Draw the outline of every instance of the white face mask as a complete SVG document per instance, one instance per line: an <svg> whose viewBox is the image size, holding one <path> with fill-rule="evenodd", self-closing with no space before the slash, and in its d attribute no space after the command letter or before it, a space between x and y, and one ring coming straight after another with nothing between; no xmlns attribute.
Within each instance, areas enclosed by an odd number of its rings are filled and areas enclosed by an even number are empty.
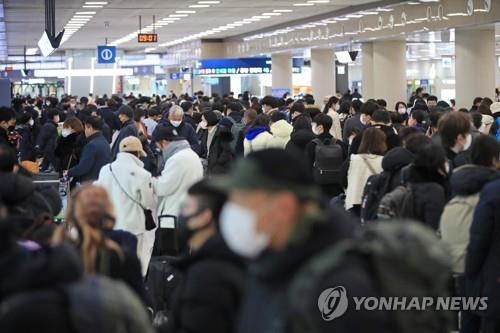
<svg viewBox="0 0 500 333"><path fill-rule="evenodd" d="M181 126L180 125L182 121L170 121L171 124L175 127Z"/></svg>
<svg viewBox="0 0 500 333"><path fill-rule="evenodd" d="M335 105L335 109L337 112L340 108L340 105L338 104Z"/></svg>
<svg viewBox="0 0 500 333"><path fill-rule="evenodd" d="M315 135L318 135L317 127L316 123L312 123L311 125L312 131Z"/></svg>
<svg viewBox="0 0 500 333"><path fill-rule="evenodd" d="M31 126L35 125L34 124L34 120L32 119L31 119L28 121L28 125Z"/></svg>
<svg viewBox="0 0 500 333"><path fill-rule="evenodd" d="M465 144L464 145L463 149L464 151L469 149L471 145L472 141L472 136L469 132L466 136Z"/></svg>
<svg viewBox="0 0 500 333"><path fill-rule="evenodd" d="M206 121L202 121L200 124L200 126L202 129L206 129L208 126L207 122Z"/></svg>
<svg viewBox="0 0 500 333"><path fill-rule="evenodd" d="M257 216L250 210L232 202L228 202L223 207L220 218L221 233L225 241L230 249L237 254L243 257L250 258L256 258L267 248L270 242L268 235L256 232Z"/></svg>
<svg viewBox="0 0 500 333"><path fill-rule="evenodd" d="M46 106L50 106L51 104L51 102L50 101L46 101Z"/></svg>
<svg viewBox="0 0 500 333"><path fill-rule="evenodd" d="M361 114L360 119L361 122L365 127L368 123L364 114Z"/></svg>
<svg viewBox="0 0 500 333"><path fill-rule="evenodd" d="M407 109L403 107L402 107L398 109L399 114L405 114L407 113Z"/></svg>
<svg viewBox="0 0 500 333"><path fill-rule="evenodd" d="M70 129L63 128L61 134L62 137L65 138L69 136L72 132Z"/></svg>
<svg viewBox="0 0 500 333"><path fill-rule="evenodd" d="M72 103L70 104L70 108L74 109L76 106L76 104Z"/></svg>

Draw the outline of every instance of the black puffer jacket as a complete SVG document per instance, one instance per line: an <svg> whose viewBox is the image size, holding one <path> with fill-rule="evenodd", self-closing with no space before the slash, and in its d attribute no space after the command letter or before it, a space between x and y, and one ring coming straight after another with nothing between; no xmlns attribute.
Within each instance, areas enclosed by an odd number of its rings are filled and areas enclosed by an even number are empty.
<svg viewBox="0 0 500 333"><path fill-rule="evenodd" d="M200 156L207 159L208 165L207 174L224 174L228 172L232 164L234 157L230 144L233 136L230 129L225 126L217 125L217 129L211 142L209 153L207 149L208 131L204 130L200 132L201 146Z"/></svg>
<svg viewBox="0 0 500 333"><path fill-rule="evenodd" d="M55 153L61 162L61 166L63 170L68 170L78 164L80 159L83 148L86 142L84 133L82 132L79 133L75 132L66 137L61 136L58 138Z"/></svg>
<svg viewBox="0 0 500 333"><path fill-rule="evenodd" d="M306 148L309 143L316 138L312 130L308 129L302 129L296 130L294 129L290 136L290 140L287 144L285 148L286 151L291 153L302 158L306 158L307 156L306 152Z"/></svg>
<svg viewBox="0 0 500 333"><path fill-rule="evenodd" d="M382 167L385 173L390 174L391 178L390 186L388 190L390 191L394 190L397 186L401 184L402 180L402 169L406 166L413 162L414 156L410 151L405 148L397 147L387 152L382 161Z"/></svg>
<svg viewBox="0 0 500 333"><path fill-rule="evenodd" d="M408 176L407 183L412 186L414 197L414 207L416 214L415 219L438 231L440 219L446 203L449 199L447 195L449 184L448 180L443 176L437 173L433 174L426 173L412 165L408 169Z"/></svg>
<svg viewBox="0 0 500 333"><path fill-rule="evenodd" d="M182 273L183 279L181 283L176 289L170 306L171 312L168 316L169 320L167 326L161 332L221 333L234 331L236 321L241 299L243 295L244 277L243 263L240 258L230 251L220 236L216 235L211 238L197 251L175 263L174 267Z"/></svg>
<svg viewBox="0 0 500 333"><path fill-rule="evenodd" d="M480 192L484 185L490 181L497 178L500 174L497 170L475 165L465 165L453 171L450 181L453 196L459 195L464 196L472 195Z"/></svg>

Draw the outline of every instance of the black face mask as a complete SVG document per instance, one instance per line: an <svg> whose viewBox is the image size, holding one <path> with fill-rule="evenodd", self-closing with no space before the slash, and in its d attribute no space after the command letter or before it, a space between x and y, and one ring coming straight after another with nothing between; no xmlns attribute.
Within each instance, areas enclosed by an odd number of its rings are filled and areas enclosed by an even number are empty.
<svg viewBox="0 0 500 333"><path fill-rule="evenodd" d="M203 208L192 214L188 215L179 215L177 219L176 231L176 235L178 248L181 253L189 251L189 241L195 233L209 226L209 224L198 229L193 230L188 228L187 224L188 224L189 220L199 215L205 211L205 208Z"/></svg>
<svg viewBox="0 0 500 333"><path fill-rule="evenodd" d="M9 132L11 132L15 131L15 126L9 126L8 129Z"/></svg>

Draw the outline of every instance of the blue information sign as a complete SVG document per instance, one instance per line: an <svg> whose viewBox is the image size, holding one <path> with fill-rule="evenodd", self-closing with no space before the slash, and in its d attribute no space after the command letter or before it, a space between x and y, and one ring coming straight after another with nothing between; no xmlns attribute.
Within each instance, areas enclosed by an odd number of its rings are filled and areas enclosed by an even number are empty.
<svg viewBox="0 0 500 333"><path fill-rule="evenodd" d="M116 55L116 47L114 46L108 46L104 45L106 46L99 46L97 47L98 61L99 64L111 64L115 63Z"/></svg>

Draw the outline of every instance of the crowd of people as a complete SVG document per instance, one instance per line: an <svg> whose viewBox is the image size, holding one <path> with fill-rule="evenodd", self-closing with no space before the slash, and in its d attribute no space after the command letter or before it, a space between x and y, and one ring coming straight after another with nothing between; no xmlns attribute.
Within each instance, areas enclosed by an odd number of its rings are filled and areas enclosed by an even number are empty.
<svg viewBox="0 0 500 333"><path fill-rule="evenodd" d="M207 96L200 92L175 96L102 96L94 97L15 97L11 107L0 107L0 331L11 332L142 332L365 332L500 332L500 151L500 102L478 96L470 108L460 108L427 94L419 87L407 102L401 101L392 106L382 99L363 100L358 91L317 99L312 95L256 98L249 93ZM330 299L326 314L317 301L324 289L342 285L350 296L432 296L489 297L486 311L460 311L460 315L435 310L424 318L414 312L356 311L350 307L344 316L325 321L338 304ZM69 184L71 192L63 209L59 189L35 180L46 174ZM54 219L64 209L62 222Z"/></svg>

